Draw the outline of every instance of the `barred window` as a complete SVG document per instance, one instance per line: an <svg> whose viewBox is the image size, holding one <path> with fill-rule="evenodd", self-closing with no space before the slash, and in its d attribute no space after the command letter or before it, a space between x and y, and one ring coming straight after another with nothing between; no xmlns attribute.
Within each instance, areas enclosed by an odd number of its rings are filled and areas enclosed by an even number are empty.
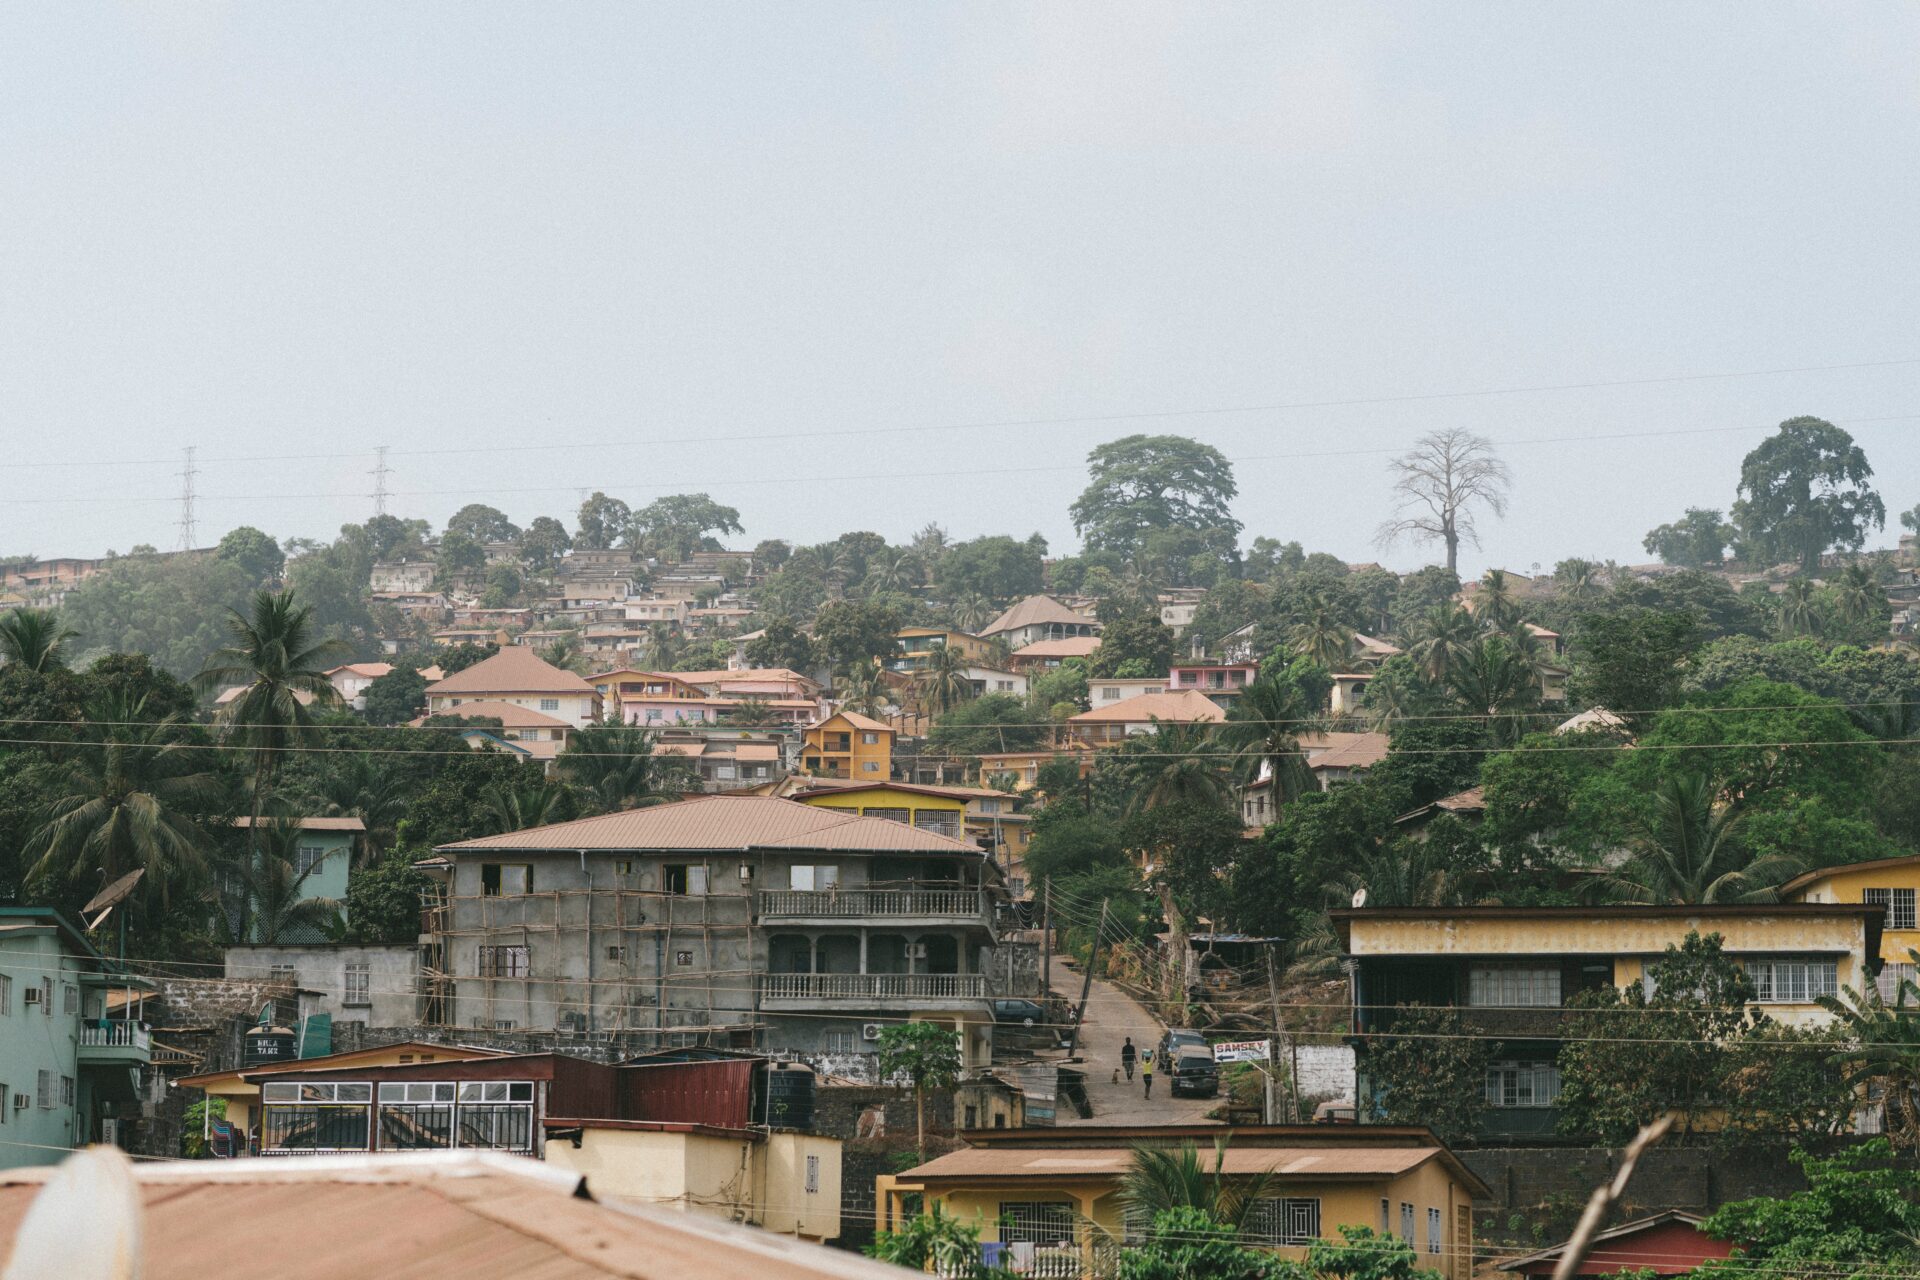
<svg viewBox="0 0 1920 1280"><path fill-rule="evenodd" d="M1004 1243L1030 1243L1036 1245L1060 1245L1074 1243L1076 1236L1073 1206L1064 1202L1001 1202L998 1209L1001 1222L1001 1238Z"/></svg>
<svg viewBox="0 0 1920 1280"><path fill-rule="evenodd" d="M263 1150L332 1150L365 1151L370 1149L369 1110L365 1105L290 1105L268 1104L263 1107L261 1144Z"/></svg>
<svg viewBox="0 0 1920 1280"><path fill-rule="evenodd" d="M343 1003L350 1005L364 1005L370 1003L370 964L363 962L353 962L345 965Z"/></svg>
<svg viewBox="0 0 1920 1280"><path fill-rule="evenodd" d="M12 978L5 975L0 975L0 1015L10 1015L12 999Z"/></svg>
<svg viewBox="0 0 1920 1280"><path fill-rule="evenodd" d="M1885 924L1887 929L1912 930L1916 928L1916 890L1909 888L1869 888L1862 891L1862 903L1882 905L1887 909Z"/></svg>
<svg viewBox="0 0 1920 1280"><path fill-rule="evenodd" d="M1263 1198L1253 1202L1241 1231L1242 1235L1259 1243L1274 1245L1305 1245L1320 1238L1321 1202L1319 1198Z"/></svg>
<svg viewBox="0 0 1920 1280"><path fill-rule="evenodd" d="M462 1147L527 1152L532 1150L533 1109L530 1105L494 1104L469 1105L463 1102L458 1109L458 1145Z"/></svg>
<svg viewBox="0 0 1920 1280"><path fill-rule="evenodd" d="M1882 1000L1889 1004L1897 1003L1903 985L1916 983L1920 978L1915 965L1909 962L1883 964L1876 978L1876 985ZM1909 1006L1919 1002L1913 1000L1910 993Z"/></svg>
<svg viewBox="0 0 1920 1280"><path fill-rule="evenodd" d="M1809 1003L1821 996L1831 996L1837 993L1837 962L1829 959L1770 958L1745 961L1745 967L1754 987L1756 1001L1762 1003Z"/></svg>
<svg viewBox="0 0 1920 1280"><path fill-rule="evenodd" d="M1542 1108L1551 1106L1557 1098L1560 1088L1559 1072L1554 1062L1499 1061L1488 1065L1485 1087L1485 1099L1490 1107L1502 1109Z"/></svg>
<svg viewBox="0 0 1920 1280"><path fill-rule="evenodd" d="M482 946L478 949L479 976L485 978L522 978L530 976L530 951L528 945L514 945Z"/></svg>
<svg viewBox="0 0 1920 1280"><path fill-rule="evenodd" d="M1441 1209L1430 1207L1427 1211L1427 1253L1438 1254L1442 1252L1442 1237L1443 1231Z"/></svg>
<svg viewBox="0 0 1920 1280"><path fill-rule="evenodd" d="M819 1190L820 1157L816 1155L807 1155L806 1160L804 1189L806 1194L817 1194Z"/></svg>
<svg viewBox="0 0 1920 1280"><path fill-rule="evenodd" d="M1415 1207L1410 1202L1400 1202L1400 1235L1403 1241L1410 1247L1414 1246L1415 1240Z"/></svg>
<svg viewBox="0 0 1920 1280"><path fill-rule="evenodd" d="M1469 970L1469 1004L1478 1007L1558 1007L1561 1003L1561 973L1558 966L1515 964L1475 964Z"/></svg>

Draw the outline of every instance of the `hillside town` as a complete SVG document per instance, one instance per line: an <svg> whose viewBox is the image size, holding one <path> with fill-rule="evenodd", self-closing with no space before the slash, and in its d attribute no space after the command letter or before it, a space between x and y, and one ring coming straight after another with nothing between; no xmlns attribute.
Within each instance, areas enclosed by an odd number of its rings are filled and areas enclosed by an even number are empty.
<svg viewBox="0 0 1920 1280"><path fill-rule="evenodd" d="M1920 509L1916 6L1303 3L570 3L0 4L0 1280L1920 1280Z"/></svg>

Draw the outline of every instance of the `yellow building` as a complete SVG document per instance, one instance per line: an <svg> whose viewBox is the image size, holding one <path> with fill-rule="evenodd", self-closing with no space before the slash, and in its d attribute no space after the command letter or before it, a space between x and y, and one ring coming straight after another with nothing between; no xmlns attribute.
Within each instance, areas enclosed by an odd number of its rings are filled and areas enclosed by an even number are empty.
<svg viewBox="0 0 1920 1280"><path fill-rule="evenodd" d="M876 1178L876 1204L883 1229L901 1224L909 1194L979 1228L984 1243L1033 1251L1031 1274L1070 1276L1077 1257L1080 1275L1107 1274L1112 1256L1141 1225L1125 1222L1118 1192L1137 1145L1193 1143L1207 1169L1213 1169L1215 1139L1228 1138L1221 1171L1230 1179L1268 1178L1265 1193L1244 1234L1296 1260L1315 1239L1338 1240L1341 1226L1360 1226L1398 1236L1414 1248L1422 1265L1455 1280L1468 1280L1473 1271L1472 1201L1491 1191L1424 1128L1392 1127L1075 1126L1069 1128L966 1132L967 1147L898 1174Z"/></svg>
<svg viewBox="0 0 1920 1280"><path fill-rule="evenodd" d="M1876 980L1886 1000L1893 1001L1902 981L1919 981L1913 954L1920 949L1920 921L1916 917L1916 899L1920 894L1920 855L1905 856L1831 867L1805 874L1780 887L1782 900L1828 904L1870 904L1886 908L1878 957L1884 962Z"/></svg>
<svg viewBox="0 0 1920 1280"><path fill-rule="evenodd" d="M801 766L803 772L822 777L883 781L890 776L894 731L884 723L850 711L840 711L803 730Z"/></svg>
<svg viewBox="0 0 1920 1280"><path fill-rule="evenodd" d="M201 1090L208 1099L224 1098L227 1104L226 1119L240 1134L250 1132L259 1104L262 1078L276 1074L350 1067L381 1067L415 1063L450 1062L505 1056L502 1051L423 1042L399 1042L368 1049L182 1077L174 1085Z"/></svg>
<svg viewBox="0 0 1920 1280"><path fill-rule="evenodd" d="M1030 839L1031 815L1016 811L1016 797L992 788L927 784L890 783L873 785L821 783L801 776L784 780L769 792L815 806L842 809L868 816L887 818L948 835L969 839L994 855L1005 878L1010 896L1020 897L1025 895L1024 859Z"/></svg>
<svg viewBox="0 0 1920 1280"><path fill-rule="evenodd" d="M984 665L994 656L995 646L971 633L936 628L908 627L896 633L897 653L887 658L885 665L888 670L900 672L913 672L921 670L929 664L935 652L949 648L958 650L969 665Z"/></svg>
<svg viewBox="0 0 1920 1280"><path fill-rule="evenodd" d="M546 1162L584 1175L596 1198L668 1208L756 1226L768 1231L822 1243L840 1236L841 1140L800 1132L746 1130L699 1124L657 1121L549 1119L544 1154Z"/></svg>

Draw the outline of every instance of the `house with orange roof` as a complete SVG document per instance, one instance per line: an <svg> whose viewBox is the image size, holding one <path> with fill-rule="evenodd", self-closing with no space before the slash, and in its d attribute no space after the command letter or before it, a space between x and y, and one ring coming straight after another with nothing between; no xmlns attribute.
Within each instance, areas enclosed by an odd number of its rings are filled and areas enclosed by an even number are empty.
<svg viewBox="0 0 1920 1280"><path fill-rule="evenodd" d="M564 749L576 726L570 721L514 703L494 700L478 700L460 704L454 711L439 714L467 720L499 721L498 725L464 725L455 730L474 750L499 749L524 760L550 765ZM414 724L424 724L434 717L421 717Z"/></svg>
<svg viewBox="0 0 1920 1280"><path fill-rule="evenodd" d="M1215 725L1225 721L1226 713L1213 701L1199 691L1184 689L1179 691L1143 694L1083 712L1069 718L1067 725L1074 737L1088 746L1110 745L1132 736L1152 733L1161 724Z"/></svg>
<svg viewBox="0 0 1920 1280"><path fill-rule="evenodd" d="M426 691L428 715L470 715L459 708L475 702L504 703L548 715L573 727L584 727L599 719L601 700L593 686L576 674L550 664L526 647L506 645L493 655L429 686Z"/></svg>
<svg viewBox="0 0 1920 1280"><path fill-rule="evenodd" d="M891 758L895 732L889 725L851 711L842 710L804 728L802 740L801 770L811 775L858 780L884 781L891 776Z"/></svg>
<svg viewBox="0 0 1920 1280"><path fill-rule="evenodd" d="M1097 636L1083 635L1054 640L1043 640L1026 645L1013 651L1008 659L1010 669L1017 672L1030 673L1036 669L1052 669L1071 659L1089 659L1101 643Z"/></svg>

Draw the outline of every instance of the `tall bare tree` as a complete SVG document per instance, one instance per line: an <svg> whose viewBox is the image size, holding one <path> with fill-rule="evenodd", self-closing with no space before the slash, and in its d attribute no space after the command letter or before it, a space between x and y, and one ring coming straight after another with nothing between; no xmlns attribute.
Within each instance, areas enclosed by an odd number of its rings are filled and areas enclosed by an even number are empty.
<svg viewBox="0 0 1920 1280"><path fill-rule="evenodd" d="M1504 515L1511 475L1487 439L1463 429L1452 428L1423 435L1410 451L1391 462L1396 500L1395 516L1379 526L1376 542L1384 549L1406 536L1418 541L1440 541L1445 544L1447 570L1457 573L1458 548L1463 542L1476 546L1475 507L1484 507L1497 516Z"/></svg>

